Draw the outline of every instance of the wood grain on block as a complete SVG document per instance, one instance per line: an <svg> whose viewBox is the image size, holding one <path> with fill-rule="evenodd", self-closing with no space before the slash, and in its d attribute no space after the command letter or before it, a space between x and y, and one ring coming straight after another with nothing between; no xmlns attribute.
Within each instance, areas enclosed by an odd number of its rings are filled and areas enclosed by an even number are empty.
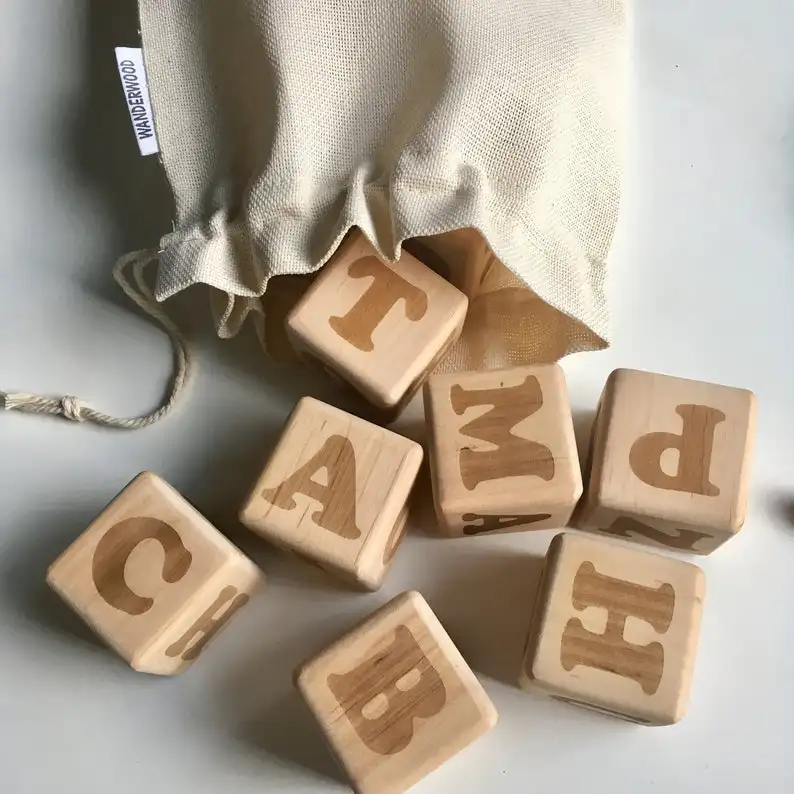
<svg viewBox="0 0 794 794"><path fill-rule="evenodd" d="M286 327L296 350L308 352L379 408L392 409L403 405L418 388L443 354L460 335L469 302L466 296L406 251L396 263L381 262L372 246L359 231L350 234L333 258L325 265L309 290L287 318Z"/></svg>
<svg viewBox="0 0 794 794"><path fill-rule="evenodd" d="M491 701L422 596L415 592L407 592L394 599L296 672L296 685L325 733L332 750L351 779L355 790L364 794L401 794L494 726L498 717Z"/></svg>
<svg viewBox="0 0 794 794"><path fill-rule="evenodd" d="M299 402L288 420L280 439L241 513L241 520L248 528L277 545L303 555L327 570L368 589L376 589L380 586L402 538L406 522L408 500L423 458L423 448L413 441L309 397Z"/></svg>
<svg viewBox="0 0 794 794"><path fill-rule="evenodd" d="M265 581L262 572L169 485L152 473L142 473L123 490L48 570L47 582L84 620L137 671L166 675L179 674L195 660L207 644Z"/></svg>
<svg viewBox="0 0 794 794"><path fill-rule="evenodd" d="M581 472L564 376L558 365L543 365L491 371L435 375L424 386L434 500L443 533L452 536L565 527L582 492Z"/></svg>
<svg viewBox="0 0 794 794"><path fill-rule="evenodd" d="M697 647L705 587L704 574L695 565L599 539L563 533L552 540L538 593L521 676L522 687L541 690L554 697L641 724L664 725L675 723L685 714Z"/></svg>
<svg viewBox="0 0 794 794"><path fill-rule="evenodd" d="M687 553L707 554L735 535L744 523L749 485L751 457L756 421L756 397L749 391L633 370L616 370L607 382L594 428L587 489L575 522L578 528Z"/></svg>

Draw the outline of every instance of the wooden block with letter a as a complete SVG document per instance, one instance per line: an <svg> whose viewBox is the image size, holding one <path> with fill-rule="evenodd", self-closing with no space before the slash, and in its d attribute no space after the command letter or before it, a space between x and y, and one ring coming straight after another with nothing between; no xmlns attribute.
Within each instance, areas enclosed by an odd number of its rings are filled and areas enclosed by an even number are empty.
<svg viewBox="0 0 794 794"><path fill-rule="evenodd" d="M685 713L697 646L706 579L699 568L689 563L596 538L566 533L556 536L549 549L532 620L520 683L527 690L540 690L559 699L642 724L665 725L679 721Z"/></svg>
<svg viewBox="0 0 794 794"><path fill-rule="evenodd" d="M423 458L423 448L413 441L307 396L299 401L288 421L277 445L240 515L243 524L275 545L300 554L327 570L368 589L377 589L381 584L404 533L408 514L408 500Z"/></svg>
<svg viewBox="0 0 794 794"><path fill-rule="evenodd" d="M579 528L682 552L707 554L732 537L743 527L746 509L752 448L755 430L756 400L750 391L626 369L614 371L605 386L594 428L587 489L574 523Z"/></svg>
<svg viewBox="0 0 794 794"><path fill-rule="evenodd" d="M304 351L353 387L378 409L395 411L404 406L461 332L468 305L467 296L405 251L396 263L382 262L364 235L356 231L351 233L335 255L323 268L309 290L287 318L286 327L296 351Z"/></svg>
<svg viewBox="0 0 794 794"><path fill-rule="evenodd" d="M184 671L199 655L206 645L249 599L251 594L265 581L262 572L168 484L148 471L135 478L48 570L47 582L135 670L168 676Z"/></svg>
<svg viewBox="0 0 794 794"><path fill-rule="evenodd" d="M581 472L564 376L558 365L543 365L491 371L435 375L425 384L425 411L427 417L434 502L443 533L452 536L565 527L582 492Z"/></svg>
<svg viewBox="0 0 794 794"><path fill-rule="evenodd" d="M494 706L422 596L415 592L404 593L393 600L296 672L296 685L323 729L332 750L360 794L401 794L494 726L498 718Z"/></svg>

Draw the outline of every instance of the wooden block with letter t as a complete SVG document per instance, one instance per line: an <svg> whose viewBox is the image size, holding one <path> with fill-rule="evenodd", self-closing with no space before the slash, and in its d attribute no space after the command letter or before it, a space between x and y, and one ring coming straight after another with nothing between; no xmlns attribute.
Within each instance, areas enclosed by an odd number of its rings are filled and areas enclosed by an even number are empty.
<svg viewBox="0 0 794 794"><path fill-rule="evenodd" d="M494 706L422 596L414 591L398 596L296 672L296 685L320 724L333 751L359 794L401 794L494 726L498 718Z"/></svg>
<svg viewBox="0 0 794 794"><path fill-rule="evenodd" d="M557 698L644 725L667 725L681 720L686 710L698 640L705 586L703 571L689 563L597 538L566 533L556 536L550 546L534 610L521 677L522 688L542 691Z"/></svg>
<svg viewBox="0 0 794 794"><path fill-rule="evenodd" d="M594 428L588 486L574 523L579 528L661 547L698 554L708 554L740 531L745 517L756 412L756 399L750 391L626 369L613 372L604 390Z"/></svg>
<svg viewBox="0 0 794 794"><path fill-rule="evenodd" d="M321 567L367 589L375 590L381 585L405 530L408 512L408 499L424 456L420 444L307 396L299 401L288 421L277 445L240 515L243 524L275 545L304 556Z"/></svg>
<svg viewBox="0 0 794 794"><path fill-rule="evenodd" d="M206 645L237 612L264 581L263 573L169 485L152 473L143 473L130 483L50 568L46 579L51 587L112 647L137 671L170 676L184 671L199 655Z"/></svg>
<svg viewBox="0 0 794 794"><path fill-rule="evenodd" d="M430 440L430 461L436 510L443 533L454 536L563 527L567 522L583 489L570 407L563 372L557 365L543 365L491 371L435 375L425 385L425 409Z"/></svg>
<svg viewBox="0 0 794 794"><path fill-rule="evenodd" d="M356 231L351 233L334 256L323 268L311 287L287 318L286 328L295 349L307 353L352 386L380 410L395 411L404 406L460 334L468 306L468 300L465 295L407 252L395 263L382 262L364 235Z"/></svg>

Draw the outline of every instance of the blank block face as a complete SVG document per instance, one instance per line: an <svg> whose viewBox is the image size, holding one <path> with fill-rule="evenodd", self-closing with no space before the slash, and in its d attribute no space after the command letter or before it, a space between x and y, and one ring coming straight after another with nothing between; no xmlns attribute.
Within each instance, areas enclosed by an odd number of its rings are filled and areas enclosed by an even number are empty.
<svg viewBox="0 0 794 794"><path fill-rule="evenodd" d="M443 533L452 536L554 528L565 526L582 492L582 480L569 402L563 372L556 364L499 370L433 376L425 385L425 407L430 443L430 457L435 506Z"/></svg>
<svg viewBox="0 0 794 794"><path fill-rule="evenodd" d="M589 480L586 494L575 523L576 527L661 547L698 554L708 554L740 531L745 517L756 412L755 396L749 391L632 370L616 370L607 382L594 429Z"/></svg>
<svg viewBox="0 0 794 794"><path fill-rule="evenodd" d="M276 545L303 555L323 567L368 589L377 589L381 584L403 535L408 513L408 500L423 458L422 447L410 440L311 398L303 398L296 406L268 463L241 513L241 520L247 527Z"/></svg>
<svg viewBox="0 0 794 794"><path fill-rule="evenodd" d="M286 327L295 349L307 352L350 384L372 403L382 409L391 409L406 403L459 335L465 318L468 302L466 296L407 252L395 263L383 263L361 232L354 232L322 270L310 289L287 318Z"/></svg>
<svg viewBox="0 0 794 794"><path fill-rule="evenodd" d="M706 582L702 571L694 565L604 540L561 533L551 543L535 608L521 679L522 688L543 690L552 696L642 724L667 726L684 717L697 647Z"/></svg>
<svg viewBox="0 0 794 794"><path fill-rule="evenodd" d="M350 777L356 791L365 794L401 794L495 725L497 716L492 703L421 595L410 591L394 599L351 632L307 664L296 674L297 687L324 731L334 753Z"/></svg>
<svg viewBox="0 0 794 794"><path fill-rule="evenodd" d="M192 663L207 644L265 581L260 569L227 540L177 492L154 474L144 472L129 484L96 519L83 535L48 569L47 583L112 647L138 671L164 675L179 674Z"/></svg>

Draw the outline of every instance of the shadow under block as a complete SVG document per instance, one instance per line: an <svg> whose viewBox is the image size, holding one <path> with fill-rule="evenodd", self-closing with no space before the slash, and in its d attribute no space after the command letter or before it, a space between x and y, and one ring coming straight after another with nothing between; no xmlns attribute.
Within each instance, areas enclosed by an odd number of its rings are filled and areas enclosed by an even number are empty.
<svg viewBox="0 0 794 794"><path fill-rule="evenodd" d="M593 432L588 485L574 524L579 528L682 552L708 554L740 531L745 519L756 418L756 399L750 391L626 369L613 372L605 386Z"/></svg>
<svg viewBox="0 0 794 794"><path fill-rule="evenodd" d="M166 482L149 472L138 475L110 504L48 570L47 582L92 628L136 670L159 675L181 674L199 655L204 648L265 581L262 572Z"/></svg>
<svg viewBox="0 0 794 794"><path fill-rule="evenodd" d="M352 781L354 789L362 794L401 794L493 727L498 719L495 707L422 596L415 592L406 592L394 599L296 672L296 685L323 730L334 753Z"/></svg>
<svg viewBox="0 0 794 794"><path fill-rule="evenodd" d="M565 527L582 492L582 480L568 395L562 370L555 364L479 372L435 375L425 384L424 392L434 499L442 533L452 536L473 535L494 532L534 530Z"/></svg>
<svg viewBox="0 0 794 794"><path fill-rule="evenodd" d="M380 587L404 533L408 515L408 500L423 458L423 448L415 442L309 397L300 399L290 416L274 451L240 515L243 524L275 545L300 554L327 570L370 590Z"/></svg>
<svg viewBox="0 0 794 794"><path fill-rule="evenodd" d="M461 332L468 305L467 296L405 251L396 263L382 262L364 235L357 231L352 233L321 271L309 290L287 318L286 329L298 353L315 360L353 387L378 408L395 409L406 404Z"/></svg>
<svg viewBox="0 0 794 794"><path fill-rule="evenodd" d="M521 677L522 688L542 691L559 699L642 724L667 725L679 721L685 714L698 641L706 577L697 566L664 556L595 538L565 533L555 537L550 546L534 610Z"/></svg>

